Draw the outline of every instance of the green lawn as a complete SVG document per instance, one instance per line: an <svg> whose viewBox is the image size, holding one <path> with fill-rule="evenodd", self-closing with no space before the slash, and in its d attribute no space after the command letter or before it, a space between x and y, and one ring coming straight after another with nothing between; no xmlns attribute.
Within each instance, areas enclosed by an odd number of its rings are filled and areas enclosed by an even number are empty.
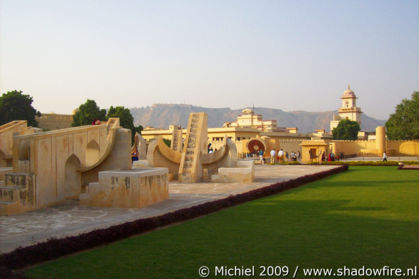
<svg viewBox="0 0 419 279"><path fill-rule="evenodd" d="M198 278L197 269L204 264L212 269L216 265L236 265L240 266L281 265L307 267L380 267L386 265L394 267L411 267L419 264L419 171L399 170L394 167L352 167L347 171L306 185L296 189L227 209L210 215L157 231L127 239L102 247L43 264L27 270L26 275L32 278Z"/></svg>

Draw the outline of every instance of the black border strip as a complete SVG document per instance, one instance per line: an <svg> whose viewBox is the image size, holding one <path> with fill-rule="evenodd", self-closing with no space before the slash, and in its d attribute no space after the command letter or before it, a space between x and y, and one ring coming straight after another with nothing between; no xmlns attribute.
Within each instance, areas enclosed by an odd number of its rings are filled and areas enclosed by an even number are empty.
<svg viewBox="0 0 419 279"><path fill-rule="evenodd" d="M274 184L247 192L222 199L205 203L188 208L182 209L159 216L141 219L114 226L104 229L100 229L74 236L58 239L50 239L44 242L23 248L19 248L9 253L0 255L0 278L4 278L2 274L10 278L25 278L23 277L9 277L10 269L17 269L54 259L77 252L120 240L138 234L147 232L157 228L175 223L181 222L218 211L222 209L271 195L306 184L333 174L339 173L348 169L347 164L333 169Z"/></svg>

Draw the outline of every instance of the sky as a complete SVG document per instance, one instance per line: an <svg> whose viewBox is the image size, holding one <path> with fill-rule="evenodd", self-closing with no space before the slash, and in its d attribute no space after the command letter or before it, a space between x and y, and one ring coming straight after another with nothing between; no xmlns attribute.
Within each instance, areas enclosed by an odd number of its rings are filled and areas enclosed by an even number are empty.
<svg viewBox="0 0 419 279"><path fill-rule="evenodd" d="M87 99L94 99L101 108L113 106L138 107L149 106L156 103L178 103L209 107L229 107L236 109L251 106L277 108L284 110L328 111L340 108L340 98L349 83L358 98L357 103L366 115L386 120L403 98L409 98L414 91L419 91L419 1L397 0L340 1L222 0L112 1L0 0L0 93L18 89L33 97L35 108L44 113L70 113Z"/></svg>

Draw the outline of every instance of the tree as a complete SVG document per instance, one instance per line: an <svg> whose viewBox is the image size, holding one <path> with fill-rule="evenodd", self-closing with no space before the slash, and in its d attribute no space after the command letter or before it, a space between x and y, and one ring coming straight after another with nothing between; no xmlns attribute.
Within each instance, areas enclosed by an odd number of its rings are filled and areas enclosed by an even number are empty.
<svg viewBox="0 0 419 279"><path fill-rule="evenodd" d="M107 118L116 117L120 118L120 125L123 127L131 130L132 140L133 143L134 141L135 134L137 131L140 135L143 128L140 124L137 128L134 125L134 119L129 109L126 108L122 106L115 107L111 106L108 111L107 116Z"/></svg>
<svg viewBox="0 0 419 279"><path fill-rule="evenodd" d="M387 129L387 135L389 139L394 140L408 140L419 139L419 92L415 91L412 95L411 100L407 99L403 99L401 103L397 105L395 113L391 114L388 120L385 125Z"/></svg>
<svg viewBox="0 0 419 279"><path fill-rule="evenodd" d="M333 138L339 140L356 140L357 138L358 133L360 130L360 126L358 122L349 120L350 119L346 119L340 121L337 127L333 129L332 134L333 132Z"/></svg>
<svg viewBox="0 0 419 279"><path fill-rule="evenodd" d="M163 142L169 147L171 146L171 140L169 139L163 138Z"/></svg>
<svg viewBox="0 0 419 279"><path fill-rule="evenodd" d="M129 109L122 107L124 106L119 106L115 107L111 106L108 111L107 114L107 119L111 118L112 117L118 117L120 120L120 125L125 128L130 129L132 132L135 129L133 121L134 121L133 117L131 114Z"/></svg>
<svg viewBox="0 0 419 279"><path fill-rule="evenodd" d="M13 90L15 91L10 91L4 94L0 97L0 125L7 123L14 120L27 120L28 126L38 126L34 116L41 114L32 106L33 99L31 96L22 94L22 91Z"/></svg>
<svg viewBox="0 0 419 279"><path fill-rule="evenodd" d="M78 110L73 116L73 121L72 126L75 127L75 126L90 125L95 120L99 120L103 121L106 120L106 111L105 109L101 109L99 108L94 100L90 100L88 99L85 103L79 106Z"/></svg>

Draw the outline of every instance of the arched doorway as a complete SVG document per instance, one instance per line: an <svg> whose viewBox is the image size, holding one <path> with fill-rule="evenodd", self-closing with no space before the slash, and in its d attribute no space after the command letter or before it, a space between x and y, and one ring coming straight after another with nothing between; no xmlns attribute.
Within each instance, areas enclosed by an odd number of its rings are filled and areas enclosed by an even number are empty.
<svg viewBox="0 0 419 279"><path fill-rule="evenodd" d="M0 167L7 167L7 163L5 154L0 150Z"/></svg>
<svg viewBox="0 0 419 279"><path fill-rule="evenodd" d="M77 156L76 157L73 153L67 160L65 164L65 178L64 189L65 195L66 197L70 197L74 196L78 197L81 191L81 173L77 170L81 167L80 161Z"/></svg>

